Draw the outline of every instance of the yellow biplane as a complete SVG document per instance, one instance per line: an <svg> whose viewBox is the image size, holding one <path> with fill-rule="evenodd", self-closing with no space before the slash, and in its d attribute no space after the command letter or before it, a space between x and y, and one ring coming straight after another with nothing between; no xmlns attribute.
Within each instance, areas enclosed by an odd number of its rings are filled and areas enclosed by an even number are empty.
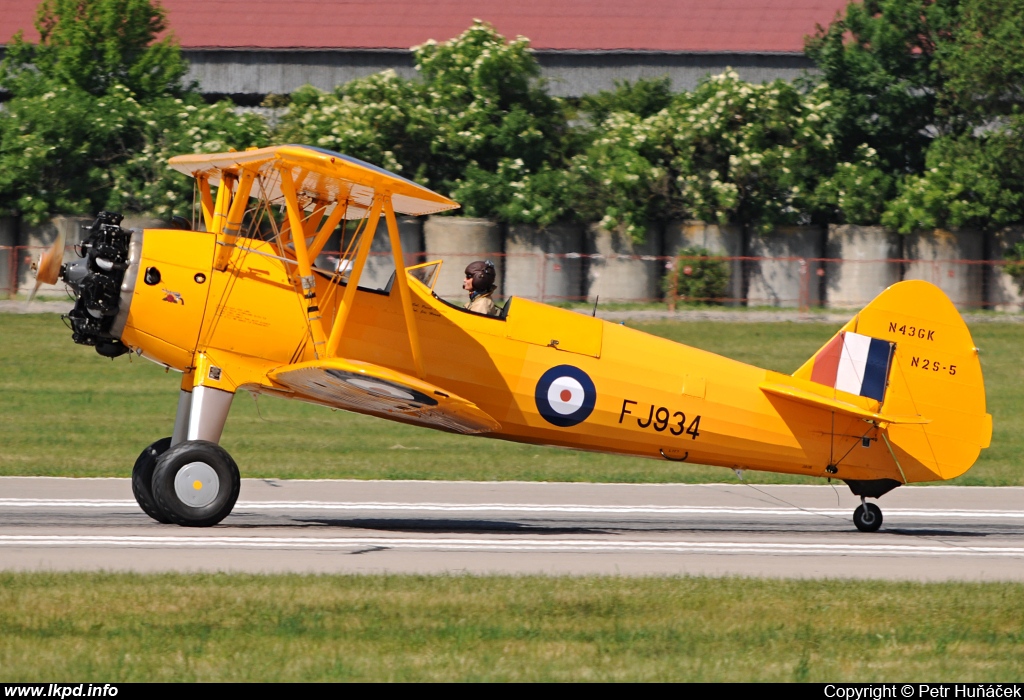
<svg viewBox="0 0 1024 700"><path fill-rule="evenodd" d="M883 518L873 499L904 483L950 479L967 471L990 441L991 428L977 349L961 316L940 289L921 280L894 284L862 310L792 376L765 370L568 310L510 297L498 316L477 315L438 297L432 290L441 261L406 266L395 214L424 215L455 209L458 203L374 165L322 149L290 145L253 150L172 158L169 166L193 178L205 230L169 229L123 230L118 215L102 213L80 249L81 259L61 266L62 240L41 259L37 277L42 282L66 281L77 299L69 316L75 340L110 358L130 351L183 373L173 435L156 441L141 453L133 469L133 489L140 508L158 521L188 526L212 526L230 514L239 493L240 473L231 456L218 444L233 397L240 390L301 400L436 429L532 443L668 460L841 479L862 499L853 520L860 531L877 531ZM396 272L382 290L359 286L381 216L385 221ZM322 270L314 263L333 233L347 222L350 234L341 263Z"/></svg>

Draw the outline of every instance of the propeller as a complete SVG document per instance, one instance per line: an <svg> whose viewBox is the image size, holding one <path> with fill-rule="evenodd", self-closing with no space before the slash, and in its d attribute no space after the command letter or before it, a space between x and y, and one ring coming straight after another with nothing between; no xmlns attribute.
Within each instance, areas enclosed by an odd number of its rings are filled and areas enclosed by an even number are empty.
<svg viewBox="0 0 1024 700"><path fill-rule="evenodd" d="M35 286L29 296L27 304L32 302L42 284L56 284L59 278L66 244L66 234L65 230L59 230L56 240L48 250L41 254L38 260L30 268L35 272L36 280Z"/></svg>

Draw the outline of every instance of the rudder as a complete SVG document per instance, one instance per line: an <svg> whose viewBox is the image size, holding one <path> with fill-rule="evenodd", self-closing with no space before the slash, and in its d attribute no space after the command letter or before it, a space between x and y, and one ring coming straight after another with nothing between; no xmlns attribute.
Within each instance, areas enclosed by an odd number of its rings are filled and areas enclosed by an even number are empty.
<svg viewBox="0 0 1024 700"><path fill-rule="evenodd" d="M887 288L858 314L793 375L881 401L879 414L919 416L928 422L920 424L892 424L882 426L894 459L906 482L952 479L968 470L991 439L991 417L986 411L985 391L978 353L965 322L947 296L935 285L922 281L904 281Z"/></svg>

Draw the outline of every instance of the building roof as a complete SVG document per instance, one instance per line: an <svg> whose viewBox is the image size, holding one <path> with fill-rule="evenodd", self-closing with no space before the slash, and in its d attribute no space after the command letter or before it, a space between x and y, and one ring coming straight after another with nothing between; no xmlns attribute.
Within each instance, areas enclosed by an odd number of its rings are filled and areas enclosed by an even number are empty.
<svg viewBox="0 0 1024 700"><path fill-rule="evenodd" d="M528 36L534 49L553 51L640 51L694 53L802 53L805 35L813 34L817 25L827 25L848 3L844 0L417 0L162 0L171 30L185 49L406 49L430 39L445 41L463 32L476 18L490 23L506 37ZM0 43L7 43L17 30L24 29L27 40L39 40L33 26L37 0L0 0Z"/></svg>

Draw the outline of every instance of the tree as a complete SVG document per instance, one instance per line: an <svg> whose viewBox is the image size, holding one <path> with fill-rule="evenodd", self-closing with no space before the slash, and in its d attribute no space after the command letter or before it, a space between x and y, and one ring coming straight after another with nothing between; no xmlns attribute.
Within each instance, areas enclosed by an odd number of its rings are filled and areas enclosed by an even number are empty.
<svg viewBox="0 0 1024 700"><path fill-rule="evenodd" d="M962 18L952 41L942 45L938 52L939 68L945 79L945 92L941 96L940 107L946 112L966 115L972 125L985 125L1000 117L1021 113L1024 103L1024 0L965 0L962 9Z"/></svg>
<svg viewBox="0 0 1024 700"><path fill-rule="evenodd" d="M964 127L953 114L940 119L936 109L948 79L938 66L937 55L941 47L952 41L961 17L961 0L859 0L849 4L844 14L807 41L806 53L814 61L829 92L828 98L837 109L837 152L840 160L849 161L864 144L874 150L884 170L892 174L919 173L923 170L927 148L934 136L960 133Z"/></svg>
<svg viewBox="0 0 1024 700"><path fill-rule="evenodd" d="M936 96L937 119L960 127L931 141L925 153L926 163L921 173L906 176L900 184L899 195L890 202L882 219L885 224L903 232L934 227L992 230L1024 220L1024 108L1024 22L1024 0L964 0L960 6L959 22L935 52L940 89Z"/></svg>
<svg viewBox="0 0 1024 700"><path fill-rule="evenodd" d="M163 167L167 157L184 151L241 148L266 142L266 128L258 117L235 114L230 105L205 106L195 88L181 82L188 67L171 38L157 39L166 28L163 10L148 0L44 0L37 12L36 26L42 39L38 45L26 43L19 32L0 67L0 84L13 95L0 114L0 210L21 214L28 223L37 223L57 213L91 214L105 207L164 215L189 213L190 182ZM209 115L217 114L217 124L210 124Z"/></svg>

